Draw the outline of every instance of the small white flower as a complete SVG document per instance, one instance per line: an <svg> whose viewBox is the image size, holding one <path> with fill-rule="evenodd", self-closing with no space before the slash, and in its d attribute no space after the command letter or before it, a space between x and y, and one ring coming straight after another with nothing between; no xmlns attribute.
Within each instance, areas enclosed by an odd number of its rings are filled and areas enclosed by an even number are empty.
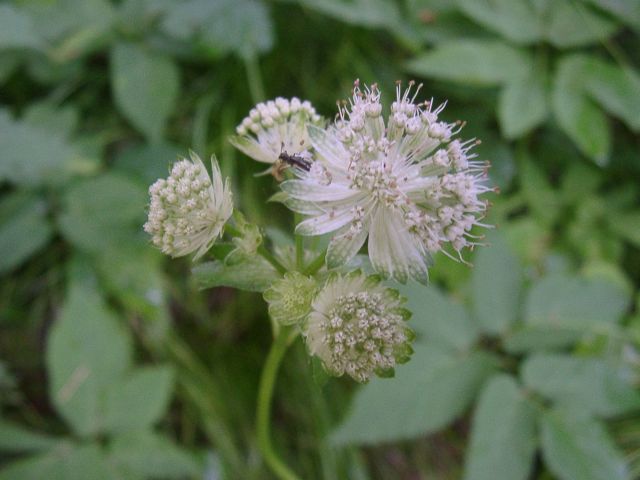
<svg viewBox="0 0 640 480"><path fill-rule="evenodd" d="M309 314L311 307L311 303L317 290L317 286L315 280L298 272L286 272L284 277L274 282L269 289L266 290L263 295L268 304L269 313L275 321L281 325L294 325L301 321Z"/></svg>
<svg viewBox="0 0 640 480"><path fill-rule="evenodd" d="M462 142L452 138L461 129L461 125L438 121L438 115L444 107L433 108L433 102L413 103L420 87L411 93L413 83L403 92L398 83L396 100L386 121L383 117L379 91L376 85L362 89L356 81L352 98L347 106L340 107L338 120L326 130L310 125L308 130L317 161L309 171L294 169L298 179L286 181L280 185L289 197L286 203L292 210L310 216L296 227L296 232L303 235L319 235L336 231L327 251L327 265L333 267L344 264L358 252L368 237L368 251L374 270L404 283L410 276L423 283L428 282L428 266L434 253L441 251L450 243L460 259L463 247L475 245L470 230L484 214L487 205L478 196L491 189L484 185L488 164L474 160L476 155L469 153L475 141Z"/></svg>
<svg viewBox="0 0 640 480"><path fill-rule="evenodd" d="M303 152L309 147L309 140L306 128L307 124L317 124L322 120L309 101L301 101L295 97L290 100L279 97L273 100L257 104L236 129L237 135L229 138L230 142L237 148L248 156L258 161L273 164L278 158L281 152L285 151L291 155Z"/></svg>
<svg viewBox="0 0 640 480"><path fill-rule="evenodd" d="M383 286L379 276L367 276L360 271L356 271L344 276L335 273L331 274L322 290L318 293L313 302L303 332L310 353L320 358L328 372L340 376L346 373L359 382L366 382L374 373L384 377L391 374L395 365L409 360L412 350L410 344L415 336L405 322L412 314L401 306L405 299L396 291Z"/></svg>
<svg viewBox="0 0 640 480"><path fill-rule="evenodd" d="M212 155L212 178L210 178L202 161L197 154L191 152L191 160L184 159L174 164L167 179L158 179L149 189L151 199L149 209L148 220L143 227L152 237L152 242L163 252L176 258L196 252L194 260L200 257L211 248L233 211L232 197L228 178L223 185L221 173L216 159Z"/></svg>

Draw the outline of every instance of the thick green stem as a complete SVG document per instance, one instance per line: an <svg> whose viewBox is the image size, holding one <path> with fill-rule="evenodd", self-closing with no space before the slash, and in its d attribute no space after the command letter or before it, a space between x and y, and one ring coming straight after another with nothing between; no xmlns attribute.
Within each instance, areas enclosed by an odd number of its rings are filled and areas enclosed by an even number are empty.
<svg viewBox="0 0 640 480"><path fill-rule="evenodd" d="M278 260L272 253L268 251L264 245L260 245L257 252L261 255L282 275L288 271Z"/></svg>
<svg viewBox="0 0 640 480"><path fill-rule="evenodd" d="M261 376L257 402L256 422L258 446L266 463L275 475L282 480L299 480L298 476L290 470L288 466L278 457L271 442L270 419L270 414L275 382L280 364L294 334L289 328L282 328L272 345L266 360Z"/></svg>
<svg viewBox="0 0 640 480"><path fill-rule="evenodd" d="M299 271L303 271L304 267L304 240L302 236L296 234L295 237L296 264L296 269ZM301 220L301 214L295 213L294 219L294 223L297 225Z"/></svg>
<svg viewBox="0 0 640 480"><path fill-rule="evenodd" d="M313 275L324 266L325 262L326 250L324 250L305 268L304 273L307 275Z"/></svg>
<svg viewBox="0 0 640 480"><path fill-rule="evenodd" d="M243 56L250 92L253 102L257 104L265 99L265 92L257 56L254 51L244 55Z"/></svg>

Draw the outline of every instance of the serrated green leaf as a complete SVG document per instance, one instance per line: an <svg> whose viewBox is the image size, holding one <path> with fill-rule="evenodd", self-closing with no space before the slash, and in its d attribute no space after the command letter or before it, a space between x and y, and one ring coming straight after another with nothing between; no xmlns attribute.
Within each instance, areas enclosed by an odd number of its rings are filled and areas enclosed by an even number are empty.
<svg viewBox="0 0 640 480"><path fill-rule="evenodd" d="M583 0L609 13L622 22L634 27L636 30L640 30L640 4L634 0Z"/></svg>
<svg viewBox="0 0 640 480"><path fill-rule="evenodd" d="M630 128L636 132L640 130L640 75L630 68L624 68L605 62L593 59L589 64L584 81L584 87L587 93L606 110L611 114L623 120Z"/></svg>
<svg viewBox="0 0 640 480"><path fill-rule="evenodd" d="M190 0L178 4L176 2L167 9L162 25L163 29L171 35L182 40L190 40L196 45L198 49L215 56L233 52L242 56L248 56L267 51L271 49L273 44L273 28L268 11L262 3L252 0L220 0L213 2L206 0Z"/></svg>
<svg viewBox="0 0 640 480"><path fill-rule="evenodd" d="M531 60L526 52L497 41L481 40L474 41L466 40L460 40L441 44L429 51L416 57L407 64L407 70L415 74L430 78L453 81L465 84L483 86L498 86L525 76L530 69Z"/></svg>
<svg viewBox="0 0 640 480"><path fill-rule="evenodd" d="M49 382L49 394L54 405L60 414L71 426L78 435L85 436L96 434L104 430L104 398L108 391L117 384L122 376L131 365L132 353L132 342L128 333L108 309L92 286L79 279L72 282L60 316L53 326L49 335L46 354L46 360Z"/></svg>
<svg viewBox="0 0 640 480"><path fill-rule="evenodd" d="M552 109L560 127L572 140L583 153L594 160L598 165L602 166L608 164L611 145L610 126L605 115L584 92L584 82L588 72L589 58L581 55L565 56L560 60L554 82L552 97Z"/></svg>
<svg viewBox="0 0 640 480"><path fill-rule="evenodd" d="M525 307L525 322L534 325L553 325L580 328L584 329L593 326L611 324L619 322L630 301L628 293L618 285L598 279L586 279L558 274L546 277L539 281L530 289Z"/></svg>
<svg viewBox="0 0 640 480"><path fill-rule="evenodd" d="M531 44L541 39L541 28L535 10L527 0L457 0L457 4L462 12L478 23L496 32L512 42L523 44Z"/></svg>
<svg viewBox="0 0 640 480"><path fill-rule="evenodd" d="M187 154L186 150L172 144L162 142L151 144L138 144L124 150L118 154L114 160L114 166L117 171L124 172L129 176L133 176L145 185L150 185L158 179L166 177L171 165L180 158L180 154L185 155Z"/></svg>
<svg viewBox="0 0 640 480"><path fill-rule="evenodd" d="M349 414L332 436L335 444L373 444L412 438L439 430L463 413L472 402L481 386L494 367L494 359L483 353L475 352L462 356L455 356L441 348L417 344L411 361L397 368L395 379L374 379L358 391L352 403Z"/></svg>
<svg viewBox="0 0 640 480"><path fill-rule="evenodd" d="M121 474L138 476L142 478L155 478L172 479L195 478L202 475L203 467L192 454L176 445L168 438L149 431L140 431L120 435L114 439L109 448L109 463L115 466Z"/></svg>
<svg viewBox="0 0 640 480"><path fill-rule="evenodd" d="M261 257L256 255L251 257L246 257L230 265L226 265L220 261L207 262L196 266L192 270L195 280L199 287L203 289L221 286L226 286L254 292L262 292L281 276L274 267Z"/></svg>
<svg viewBox="0 0 640 480"><path fill-rule="evenodd" d="M640 212L619 212L613 211L608 215L607 220L612 230L619 235L640 249Z"/></svg>
<svg viewBox="0 0 640 480"><path fill-rule="evenodd" d="M627 469L622 454L617 449L601 424L585 415L566 409L555 409L544 413L540 418L542 449L544 460L551 472L561 480L629 480Z"/></svg>
<svg viewBox="0 0 640 480"><path fill-rule="evenodd" d="M474 343L478 336L478 329L463 306L449 298L436 287L432 286L426 286L413 282L405 285L396 286L401 294L407 298L406 308L413 313L410 323L411 327L418 333L419 337L418 341L430 344L446 345L456 349L463 350L467 349Z"/></svg>
<svg viewBox="0 0 640 480"><path fill-rule="evenodd" d="M72 163L80 156L76 149L62 136L55 132L51 132L22 121L15 121L4 111L0 109L0 159L0 180L4 180L21 185L32 186L59 184L68 178L71 172Z"/></svg>
<svg viewBox="0 0 640 480"><path fill-rule="evenodd" d="M32 48L37 49L43 47L43 42L35 25L31 17L25 12L11 5L0 5L0 50L5 49L9 49Z"/></svg>
<svg viewBox="0 0 640 480"><path fill-rule="evenodd" d="M38 479L57 480L86 480L90 478L94 480L115 480L116 478L107 464L102 450L96 445L90 444L78 446L65 441L47 453L18 460L0 470L0 480L34 480Z"/></svg>
<svg viewBox="0 0 640 480"><path fill-rule="evenodd" d="M174 378L173 371L165 366L154 366L134 369L112 385L106 393L105 404L104 430L114 434L120 432L135 430L140 430L150 427L161 418L168 406L171 396Z"/></svg>
<svg viewBox="0 0 640 480"><path fill-rule="evenodd" d="M127 119L151 141L158 142L162 137L167 119L173 110L179 94L179 70L172 60L158 53L153 52L139 45L124 43L117 43L111 53L111 83L116 104Z"/></svg>
<svg viewBox="0 0 640 480"><path fill-rule="evenodd" d="M604 416L612 416L622 414L640 408L640 395L627 380L623 379L623 371L601 359L595 358L583 358L560 354L537 354L527 359L523 366L522 373L522 379L525 385L539 393L555 401L567 406L574 406L594 414Z"/></svg>
<svg viewBox="0 0 640 480"><path fill-rule="evenodd" d="M474 259L474 268L472 274L472 291L473 311L480 326L484 331L493 334L498 334L505 331L517 318L519 313L520 297L523 280L523 273L521 265L500 234L493 232L487 237L490 245L479 250Z"/></svg>
<svg viewBox="0 0 640 480"><path fill-rule="evenodd" d="M79 181L66 190L62 203L62 212L58 218L59 227L66 239L78 248L92 252L98 252L123 243L130 243L135 240L144 241L145 237L142 228L145 212L145 205L149 201L144 186L121 175L113 173L107 173L98 177Z"/></svg>
<svg viewBox="0 0 640 480"><path fill-rule="evenodd" d="M543 123L547 117L549 109L548 104L548 95L546 89L543 73L534 71L530 76L510 82L501 90L498 101L498 118L503 136L508 139L515 139L524 135Z"/></svg>
<svg viewBox="0 0 640 480"><path fill-rule="evenodd" d="M16 192L3 197L0 203L0 249L3 253L0 257L0 274L9 271L22 263L47 244L54 234L47 216L47 208L44 200L36 196L23 192Z"/></svg>
<svg viewBox="0 0 640 480"><path fill-rule="evenodd" d="M550 1L548 5L542 21L545 37L555 46L561 48L569 48L588 45L605 40L619 30L619 25L615 22L608 19L577 2L567 1Z"/></svg>
<svg viewBox="0 0 640 480"><path fill-rule="evenodd" d="M54 437L37 432L7 421L0 419L0 451L11 452L19 452L48 450L61 441Z"/></svg>
<svg viewBox="0 0 640 480"><path fill-rule="evenodd" d="M467 451L464 480L526 480L529 476L533 463L536 446L535 431L536 412L512 377L505 375L496 375L488 383L480 397L473 421L470 447Z"/></svg>

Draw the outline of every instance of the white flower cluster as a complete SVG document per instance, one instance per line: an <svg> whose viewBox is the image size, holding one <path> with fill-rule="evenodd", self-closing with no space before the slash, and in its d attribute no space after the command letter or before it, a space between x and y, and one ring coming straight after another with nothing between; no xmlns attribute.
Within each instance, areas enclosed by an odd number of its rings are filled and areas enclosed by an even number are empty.
<svg viewBox="0 0 640 480"><path fill-rule="evenodd" d="M411 312L401 307L404 300L396 291L383 286L379 277L373 276L368 277L358 270L345 276L333 274L314 300L303 331L310 353L319 357L328 371L333 374L339 376L346 373L359 382L366 382L374 373L383 376L390 374L397 363L407 362L412 352L410 344L415 335L405 323Z"/></svg>
<svg viewBox="0 0 640 480"><path fill-rule="evenodd" d="M294 169L297 179L282 182L281 187L290 196L286 203L292 210L310 216L297 226L296 233L304 235L319 235L335 231L327 252L328 267L343 265L359 251L368 236L368 252L374 269L384 276L404 282L411 277L425 284L428 279L428 268L433 254L440 251L451 256L445 249L450 244L461 260L461 249L477 244L470 231L484 215L488 203L478 197L491 189L484 185L488 163L474 160L475 154L469 153L475 141L462 142L453 138L462 128L461 124L439 121L438 116L445 106L434 108L432 102L414 103L419 87L412 92L413 83L405 90L398 84L396 97L386 122L383 117L379 90L376 85L361 88L356 81L351 100L339 108L339 114L335 123L326 129L311 125L307 127L316 159L310 170Z"/></svg>
<svg viewBox="0 0 640 480"><path fill-rule="evenodd" d="M144 226L145 231L151 235L153 243L165 253L177 258L196 251L195 260L209 250L216 239L221 233L224 225L231 215L233 210L232 198L228 178L223 186L221 173L217 161L212 156L212 179L210 179L202 160L192 151L190 160L184 159L174 164L168 179L158 179L149 189L151 199L149 208L148 219Z"/></svg>
<svg viewBox="0 0 640 480"><path fill-rule="evenodd" d="M236 130L237 136L233 136L229 139L232 144L248 156L260 162L275 163L281 152L285 151L292 155L305 151L309 145L309 140L306 127L308 123L315 124L320 123L321 119L309 101L301 101L295 97L290 100L280 97L274 100L257 104L243 120Z"/></svg>

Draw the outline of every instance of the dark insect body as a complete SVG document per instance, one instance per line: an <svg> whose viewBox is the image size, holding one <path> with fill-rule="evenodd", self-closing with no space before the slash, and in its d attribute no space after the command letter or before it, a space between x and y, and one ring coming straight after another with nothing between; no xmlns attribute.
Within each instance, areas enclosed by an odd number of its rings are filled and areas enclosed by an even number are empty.
<svg viewBox="0 0 640 480"><path fill-rule="evenodd" d="M284 151L280 153L278 158L283 162L291 166L299 168L308 172L311 168L311 162L307 160L301 156L297 155L291 155Z"/></svg>

